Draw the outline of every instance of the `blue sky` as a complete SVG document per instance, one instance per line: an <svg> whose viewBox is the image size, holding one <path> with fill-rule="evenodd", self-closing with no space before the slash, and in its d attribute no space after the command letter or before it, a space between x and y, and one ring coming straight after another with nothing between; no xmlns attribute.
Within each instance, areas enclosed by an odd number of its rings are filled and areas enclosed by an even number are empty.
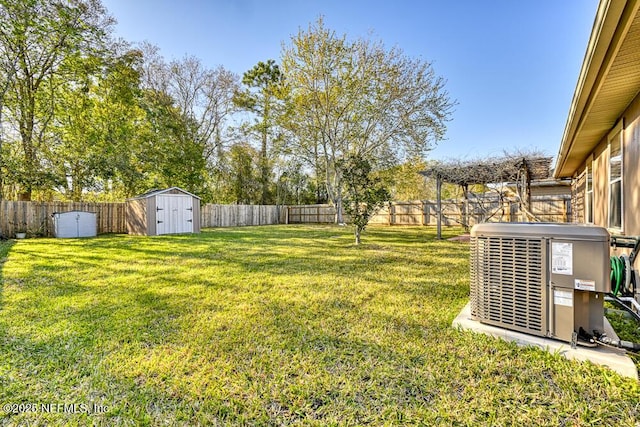
<svg viewBox="0 0 640 427"><path fill-rule="evenodd" d="M323 15L326 26L352 38L369 36L383 41L388 47L399 46L407 55L431 62L437 74L447 79L447 92L458 102L445 138L430 154L430 158L442 160L458 158L467 160L501 155L505 151L537 149L551 156L556 156L598 4L598 0L412 0L179 0L103 0L104 5L117 20L116 34L131 42L149 41L159 47L167 60L194 54L210 67L221 65L240 75L258 62L273 59L279 60L282 44Z"/></svg>

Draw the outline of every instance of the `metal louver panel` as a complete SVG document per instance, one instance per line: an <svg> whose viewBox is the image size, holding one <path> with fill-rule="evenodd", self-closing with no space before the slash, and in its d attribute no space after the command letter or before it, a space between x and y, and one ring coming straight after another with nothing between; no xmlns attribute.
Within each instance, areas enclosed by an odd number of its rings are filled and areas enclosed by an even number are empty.
<svg viewBox="0 0 640 427"><path fill-rule="evenodd" d="M470 294L472 316L483 322L538 335L544 335L546 331L546 324L543 311L545 297L543 293L545 265L544 260L544 242L541 238L509 237L471 237L471 296Z"/></svg>

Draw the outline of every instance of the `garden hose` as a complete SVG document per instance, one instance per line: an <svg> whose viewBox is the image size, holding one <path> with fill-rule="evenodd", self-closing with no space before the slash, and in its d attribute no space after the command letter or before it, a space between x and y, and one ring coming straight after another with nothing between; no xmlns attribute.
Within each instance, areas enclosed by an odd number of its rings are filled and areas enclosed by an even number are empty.
<svg viewBox="0 0 640 427"><path fill-rule="evenodd" d="M624 267L625 269L624 261L620 258L616 256L610 256L611 269L610 278L611 282L612 292L611 292L614 296L618 296L624 277Z"/></svg>
<svg viewBox="0 0 640 427"><path fill-rule="evenodd" d="M624 254L619 257L623 261L624 267L624 282L622 286L622 295L633 295L634 291L634 286L632 282L633 271L630 258L628 255Z"/></svg>
<svg viewBox="0 0 640 427"><path fill-rule="evenodd" d="M616 296L611 293L606 296L610 297L612 301L616 303L616 305L626 311L633 318L637 321L640 326L640 314L635 311L630 307L622 300Z"/></svg>

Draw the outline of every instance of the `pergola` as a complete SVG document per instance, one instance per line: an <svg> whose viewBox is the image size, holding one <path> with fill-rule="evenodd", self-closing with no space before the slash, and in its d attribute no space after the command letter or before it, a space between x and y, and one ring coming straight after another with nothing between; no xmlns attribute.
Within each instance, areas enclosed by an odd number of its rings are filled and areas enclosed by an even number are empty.
<svg viewBox="0 0 640 427"><path fill-rule="evenodd" d="M424 177L436 178L437 198L437 238L441 239L442 208L441 203L442 182L458 185L462 187L465 199L467 198L467 192L470 185L485 185L495 183L512 182L516 184L517 192L525 207L530 207L530 185L532 180L544 179L549 177L552 158L537 155L525 156L520 155L516 156L506 156L500 159L495 159L467 161L454 161L446 163L437 163L431 166L427 170L420 172Z"/></svg>

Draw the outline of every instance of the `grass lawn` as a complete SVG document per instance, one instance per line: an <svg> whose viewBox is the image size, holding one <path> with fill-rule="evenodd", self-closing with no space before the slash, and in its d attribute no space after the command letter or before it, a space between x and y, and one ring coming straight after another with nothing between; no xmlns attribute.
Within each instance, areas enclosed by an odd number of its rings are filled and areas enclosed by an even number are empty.
<svg viewBox="0 0 640 427"><path fill-rule="evenodd" d="M468 246L464 243L435 240L434 228L369 228L360 247L353 246L351 229L328 226L272 226L205 230L201 235L144 237L118 235L76 240L34 239L1 244L0 331L0 404L23 404L18 415L0 409L0 424L61 425L380 425L600 425L637 426L640 419L640 384L594 364L573 362L557 355L450 328L451 322L468 299ZM444 229L449 237L461 230Z"/></svg>

